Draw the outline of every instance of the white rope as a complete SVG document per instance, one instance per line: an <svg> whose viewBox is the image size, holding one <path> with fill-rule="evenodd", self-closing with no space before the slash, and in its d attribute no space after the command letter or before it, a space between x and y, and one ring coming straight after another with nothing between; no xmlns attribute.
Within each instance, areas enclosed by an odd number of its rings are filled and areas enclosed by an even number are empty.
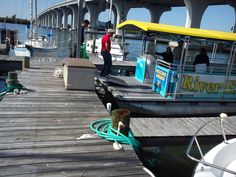
<svg viewBox="0 0 236 177"><path fill-rule="evenodd" d="M60 67L56 68L53 74L53 77L58 78L63 78L63 74L64 70L62 67L58 68Z"/></svg>

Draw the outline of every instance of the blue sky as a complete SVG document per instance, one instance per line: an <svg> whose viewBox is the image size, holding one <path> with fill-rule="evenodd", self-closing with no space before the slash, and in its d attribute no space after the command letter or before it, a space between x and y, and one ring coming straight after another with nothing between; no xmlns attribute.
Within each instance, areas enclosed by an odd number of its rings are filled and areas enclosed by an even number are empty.
<svg viewBox="0 0 236 177"><path fill-rule="evenodd" d="M208 29L218 30L223 31L230 31L235 22L235 13L232 7L225 5L220 6L209 6L204 14L201 24L201 28ZM1 0L0 12L0 16L11 16L16 14L18 18L29 18L29 0ZM168 24L173 25L184 26L186 18L186 10L185 6L180 8L173 8L172 11L166 12L161 16L160 23ZM150 21L150 15L147 9L131 9L128 14L128 19L140 20L143 21ZM63 1L61 0L38 0L39 4L38 6L39 12L50 6L54 4ZM107 22L108 14L104 13L100 15L100 18ZM142 11L142 13L138 12Z"/></svg>

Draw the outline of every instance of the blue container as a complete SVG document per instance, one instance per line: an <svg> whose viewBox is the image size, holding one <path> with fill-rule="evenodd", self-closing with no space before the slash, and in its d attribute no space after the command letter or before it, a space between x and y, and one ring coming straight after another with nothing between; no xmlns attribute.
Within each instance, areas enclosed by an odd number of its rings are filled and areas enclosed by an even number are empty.
<svg viewBox="0 0 236 177"><path fill-rule="evenodd" d="M142 56L137 58L136 68L135 73L135 78L142 83L148 84L152 84L153 82L153 77L155 69L156 62L156 58L149 54L146 54Z"/></svg>
<svg viewBox="0 0 236 177"><path fill-rule="evenodd" d="M143 83L145 79L146 63L146 59L138 57L137 60L135 74L135 78L139 81Z"/></svg>
<svg viewBox="0 0 236 177"><path fill-rule="evenodd" d="M161 95L161 96L166 97L173 97L173 94L175 90L177 79L177 72L164 67L158 65L157 67L156 65L154 76L153 82L152 89Z"/></svg>

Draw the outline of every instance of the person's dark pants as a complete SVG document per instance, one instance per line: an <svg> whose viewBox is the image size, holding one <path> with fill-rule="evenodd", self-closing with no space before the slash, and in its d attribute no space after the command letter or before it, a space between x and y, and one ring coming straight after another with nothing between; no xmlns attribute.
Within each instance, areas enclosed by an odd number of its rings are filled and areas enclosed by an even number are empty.
<svg viewBox="0 0 236 177"><path fill-rule="evenodd" d="M110 53L111 52L106 51L102 51L101 54L103 58L104 62L104 64L102 70L100 74L101 76L105 76L111 73L112 61L112 57Z"/></svg>

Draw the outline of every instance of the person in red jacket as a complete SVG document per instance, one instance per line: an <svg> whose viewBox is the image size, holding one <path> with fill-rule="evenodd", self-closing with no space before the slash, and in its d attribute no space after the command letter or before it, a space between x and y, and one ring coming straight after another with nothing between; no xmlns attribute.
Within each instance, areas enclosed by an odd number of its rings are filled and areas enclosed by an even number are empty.
<svg viewBox="0 0 236 177"><path fill-rule="evenodd" d="M102 70L100 74L100 76L103 76L104 77L111 73L112 61L112 57L110 52L111 48L111 42L110 37L112 37L114 33L114 31L112 29L108 29L106 34L102 37L102 43L101 54L103 58L104 62Z"/></svg>

